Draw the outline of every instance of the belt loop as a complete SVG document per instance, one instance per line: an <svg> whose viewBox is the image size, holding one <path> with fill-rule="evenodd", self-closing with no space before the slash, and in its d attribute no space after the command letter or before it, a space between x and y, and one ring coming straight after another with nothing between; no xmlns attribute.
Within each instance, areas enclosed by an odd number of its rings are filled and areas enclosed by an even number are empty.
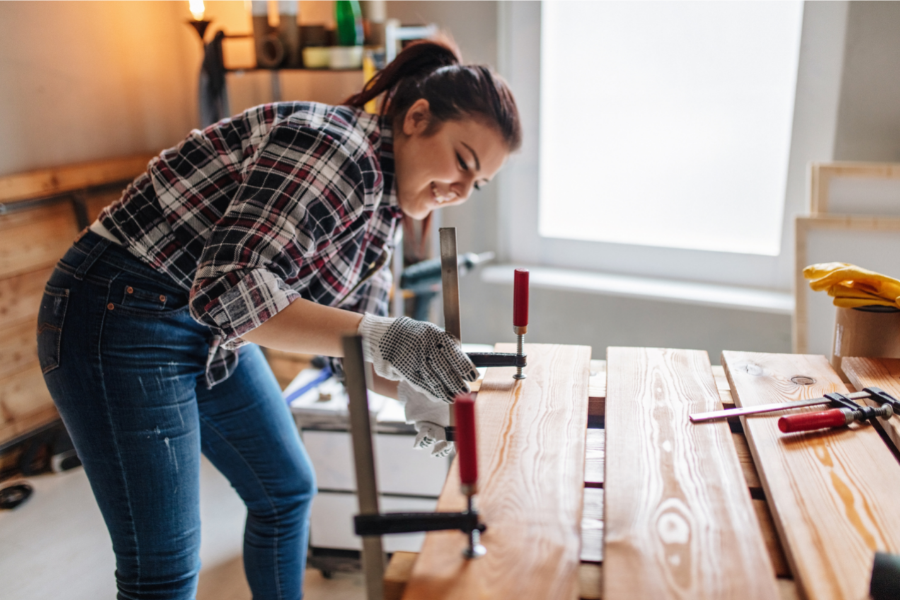
<svg viewBox="0 0 900 600"><path fill-rule="evenodd" d="M78 280L82 280L90 269L112 242L106 238L101 238L96 245L92 248L76 271L74 277Z"/></svg>

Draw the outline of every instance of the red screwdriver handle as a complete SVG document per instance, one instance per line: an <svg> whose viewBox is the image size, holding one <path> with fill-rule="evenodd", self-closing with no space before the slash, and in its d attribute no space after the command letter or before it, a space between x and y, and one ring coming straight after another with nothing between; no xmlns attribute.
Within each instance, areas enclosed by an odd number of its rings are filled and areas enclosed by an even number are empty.
<svg viewBox="0 0 900 600"><path fill-rule="evenodd" d="M529 270L517 269L514 274L514 297L513 324L515 328L526 328L528 324L529 300Z"/></svg>
<svg viewBox="0 0 900 600"><path fill-rule="evenodd" d="M456 448L459 459L459 465L460 481L463 488L469 488L473 494L478 480L476 431L475 420L475 402L473 394L460 394L455 398L454 405L456 422L455 439Z"/></svg>
<svg viewBox="0 0 900 600"><path fill-rule="evenodd" d="M781 417L778 422L779 429L784 433L807 431L842 426L847 423L847 417L843 409L835 409L810 413L797 414Z"/></svg>

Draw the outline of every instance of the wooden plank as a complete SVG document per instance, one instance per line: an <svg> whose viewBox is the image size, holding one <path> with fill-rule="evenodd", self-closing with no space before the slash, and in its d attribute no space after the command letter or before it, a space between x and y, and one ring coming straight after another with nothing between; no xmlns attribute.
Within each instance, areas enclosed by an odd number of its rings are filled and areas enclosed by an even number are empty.
<svg viewBox="0 0 900 600"><path fill-rule="evenodd" d="M3 227L4 217L0 217L0 278L6 278L51 266L66 252L79 232L71 205L59 204L45 210L33 211L35 215L28 215L31 211L9 215L15 218L16 226Z"/></svg>
<svg viewBox="0 0 900 600"><path fill-rule="evenodd" d="M34 365L38 359L37 354L36 323L28 320L0 329L0 378Z"/></svg>
<svg viewBox="0 0 900 600"><path fill-rule="evenodd" d="M4 443L34 428L47 423L57 418L56 410L45 384L39 365L35 364L29 368L0 379L0 443Z"/></svg>
<svg viewBox="0 0 900 600"><path fill-rule="evenodd" d="M28 172L0 178L0 203L10 203L58 194L74 190L96 186L118 181L123 181L132 179L146 170L151 154L130 157L116 158Z"/></svg>
<svg viewBox="0 0 900 600"><path fill-rule="evenodd" d="M604 450L605 435L603 429L588 429L586 439L586 448L585 475L584 479L586 487L597 488L603 488L605 448Z"/></svg>
<svg viewBox="0 0 900 600"><path fill-rule="evenodd" d="M588 411L590 416L595 418L604 416L605 412L606 381L606 360L591 360L590 365L589 394L589 402Z"/></svg>
<svg viewBox="0 0 900 600"><path fill-rule="evenodd" d="M785 577L790 578L792 575L779 540L771 514L767 504L764 500L753 500L753 505L758 519L765 544L771 560L776 577Z"/></svg>
<svg viewBox="0 0 900 600"><path fill-rule="evenodd" d="M577 598L580 533L582 511L590 347L530 344L524 348L529 358L525 381L512 380L513 368L489 368L477 399L480 485L477 504L488 529L481 539L488 555L468 562L462 556L466 536L458 532L428 533L403 598L407 600L429 600L486 598L545 599L549 598L572 599ZM458 490L458 465L454 461L438 503L438 511L453 511L465 508L465 500ZM499 345L498 351L514 351L513 344Z"/></svg>
<svg viewBox="0 0 900 600"><path fill-rule="evenodd" d="M25 320L36 322L37 314L44 287L54 268L48 267L9 278L0 280L0 329Z"/></svg>
<svg viewBox="0 0 900 600"><path fill-rule="evenodd" d="M777 583L778 587L779 595L780 600L803 600L795 581L786 579L778 579Z"/></svg>
<svg viewBox="0 0 900 600"><path fill-rule="evenodd" d="M747 487L751 490L762 490L762 485L748 445L744 434L738 433L733 433L732 437Z"/></svg>
<svg viewBox="0 0 900 600"><path fill-rule="evenodd" d="M757 467L781 542L795 579L806 597L819 600L864 598L867 593L873 553L877 550L900 551L900 520L895 509L900 492L900 466L872 426L829 429L818 432L783 435L777 428L779 413L742 418L748 442ZM824 356L723 352L723 361L739 406L750 406L818 397L830 392L845 392L846 388ZM815 380L811 385L797 384L791 379L800 376ZM804 410L822 410L816 407Z"/></svg>
<svg viewBox="0 0 900 600"><path fill-rule="evenodd" d="M602 565L584 563L579 566L579 598L582 600L602 600Z"/></svg>
<svg viewBox="0 0 900 600"><path fill-rule="evenodd" d="M874 358L860 358L852 357L842 359L841 367L845 374L850 380L853 386L858 390L868 387L879 387L896 398L900 399L900 359ZM900 449L900 415L896 415L888 420L878 418L878 424L896 448ZM872 406L880 406L877 402L868 399L866 403Z"/></svg>
<svg viewBox="0 0 900 600"><path fill-rule="evenodd" d="M607 348L606 474L604 484L605 500L604 599L732 598L769 600L777 595L773 571L727 424L720 422L690 425L688 414L716 409L721 404L707 354L703 351L630 348Z"/></svg>
<svg viewBox="0 0 900 600"><path fill-rule="evenodd" d="M384 600L400 600L404 592L418 554L413 552L398 551L394 552L388 564L384 577Z"/></svg>
<svg viewBox="0 0 900 600"><path fill-rule="evenodd" d="M603 559L603 509L604 495L602 489L586 488L584 492L584 505L581 526L581 548L580 561L585 562L600 563Z"/></svg>
<svg viewBox="0 0 900 600"><path fill-rule="evenodd" d="M91 191L86 194L84 202L88 219L91 223L96 219L101 211L107 206L120 198L126 185L124 183L121 190L117 188L95 191Z"/></svg>

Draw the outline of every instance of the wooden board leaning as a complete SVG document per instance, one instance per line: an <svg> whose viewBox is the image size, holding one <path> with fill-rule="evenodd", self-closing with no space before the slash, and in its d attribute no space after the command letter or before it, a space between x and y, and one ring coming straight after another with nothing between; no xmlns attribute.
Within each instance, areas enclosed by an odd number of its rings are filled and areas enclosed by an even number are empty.
<svg viewBox="0 0 900 600"><path fill-rule="evenodd" d="M489 530L480 539L489 552L485 557L469 562L462 557L466 537L457 531L428 533L403 595L404 600L431 600L485 598L500 599L576 599L578 594L580 533L582 513L590 347L528 344L527 380L513 381L513 368L490 368L478 394L477 406L480 483L476 503ZM458 466L455 460L438 503L438 511L464 510L466 501L459 491ZM498 344L498 351L514 351L514 345Z"/></svg>
<svg viewBox="0 0 900 600"><path fill-rule="evenodd" d="M783 548L801 593L810 600L857 600L867 595L874 551L879 550L897 552L900 548L900 520L894 507L900 494L900 466L873 427L869 425L784 435L777 429L778 413L740 417ZM722 358L738 407L819 397L826 393L848 391L824 356L769 354L725 351ZM801 409L813 412L822 408Z"/></svg>

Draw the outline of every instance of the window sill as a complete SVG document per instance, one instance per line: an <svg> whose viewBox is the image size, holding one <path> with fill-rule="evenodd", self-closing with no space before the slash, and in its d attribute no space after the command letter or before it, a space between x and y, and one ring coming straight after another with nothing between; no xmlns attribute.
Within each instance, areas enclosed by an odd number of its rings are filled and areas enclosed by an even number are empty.
<svg viewBox="0 0 900 600"><path fill-rule="evenodd" d="M530 284L532 288L572 291L616 297L632 298L784 315L793 315L794 299L791 293L760 289L601 273L542 267L530 267ZM482 268L481 279L488 283L512 285L515 265L493 265Z"/></svg>

